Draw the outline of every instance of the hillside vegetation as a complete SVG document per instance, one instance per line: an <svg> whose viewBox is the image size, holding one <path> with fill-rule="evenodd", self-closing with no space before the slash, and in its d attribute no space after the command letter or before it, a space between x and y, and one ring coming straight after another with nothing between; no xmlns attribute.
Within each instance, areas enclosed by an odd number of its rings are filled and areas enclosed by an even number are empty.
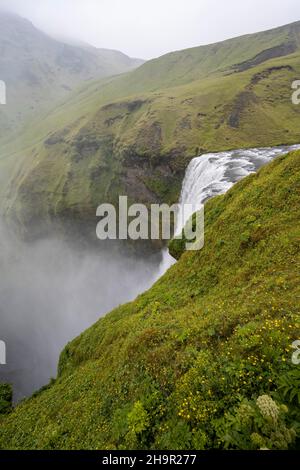
<svg viewBox="0 0 300 470"><path fill-rule="evenodd" d="M300 22L284 27L215 44L172 53L149 62L134 71L124 75L90 83L74 93L51 112L42 116L14 141L2 146L0 163L2 211L32 235L37 221L41 232L43 223L51 227L54 220L65 227L76 220L85 229L85 237L95 237L95 210L101 202L117 203L119 194L128 195L131 202L155 203L177 201L185 168L190 159L202 152L248 147L298 143L300 108L291 103L291 83L300 76Z"/></svg>
<svg viewBox="0 0 300 470"><path fill-rule="evenodd" d="M0 10L0 80L6 81L7 93L7 105L0 107L0 139L26 122L30 117L34 116L42 110L48 109L85 81L126 72L141 65L143 61L132 59L120 52L111 50L99 49L87 45L78 46L64 43L50 37L39 30L29 21L11 13L5 13Z"/></svg>
<svg viewBox="0 0 300 470"><path fill-rule="evenodd" d="M225 195L214 198L206 204L206 241L203 251L183 253L178 262L146 293L133 302L116 309L68 345L60 355L58 379L0 418L0 449L114 449L135 448L150 449L258 448L281 449L299 447L300 368L292 363L292 342L300 338L299 310L300 228L300 151L278 158L255 174L239 182Z"/></svg>

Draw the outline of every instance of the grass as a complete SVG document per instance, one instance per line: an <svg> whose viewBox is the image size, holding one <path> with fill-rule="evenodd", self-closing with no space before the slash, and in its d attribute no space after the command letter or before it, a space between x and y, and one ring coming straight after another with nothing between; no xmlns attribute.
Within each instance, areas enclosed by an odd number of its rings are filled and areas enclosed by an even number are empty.
<svg viewBox="0 0 300 470"><path fill-rule="evenodd" d="M274 161L238 183L225 195L214 198L206 204L206 243L203 251L182 253L179 261L147 292L131 303L116 309L65 347L60 357L58 378L47 387L17 406L13 412L0 418L0 449L208 449L215 448L254 449L262 447L279 449L299 447L299 404L297 394L299 367L292 364L292 342L299 339L300 197L300 152L293 152Z"/></svg>
<svg viewBox="0 0 300 470"><path fill-rule="evenodd" d="M0 194L2 212L19 223L25 232L32 230L32 221L38 218L41 225L54 219L64 225L65 220L79 219L89 227L87 237L94 233L96 207L103 202L115 202L119 194L128 195L133 202L177 202L185 169L189 160L201 152L225 150L235 148L299 143L298 127L300 108L291 103L291 82L300 77L299 54L299 22L274 30L227 41L218 44L172 53L149 62L133 72L87 84L75 92L52 111L45 113L3 146L0 160L1 176ZM57 144L48 145L49 138Z"/></svg>

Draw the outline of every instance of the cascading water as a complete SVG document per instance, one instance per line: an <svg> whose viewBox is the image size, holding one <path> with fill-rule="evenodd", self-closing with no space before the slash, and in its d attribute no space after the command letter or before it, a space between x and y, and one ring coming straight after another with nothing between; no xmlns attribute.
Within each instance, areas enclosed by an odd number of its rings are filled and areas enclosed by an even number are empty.
<svg viewBox="0 0 300 470"><path fill-rule="evenodd" d="M231 188L236 182L252 173L256 172L260 167L269 162L276 157L287 153L294 150L300 149L300 145L269 148L261 148L245 149L214 153L205 154L195 158L191 161L186 171L185 177L183 181L179 204L175 234L179 235L190 217L192 213L200 209L202 204L210 198L217 195L223 194ZM174 263L174 259L169 255L168 250L164 250L162 255L163 259L159 271L159 277ZM191 205L190 210L187 210L187 205Z"/></svg>
<svg viewBox="0 0 300 470"><path fill-rule="evenodd" d="M121 303L127 302L152 285L175 261L169 254L166 248L163 252L163 258L160 266L142 262L138 263L126 257L103 253L96 256L92 253L80 254L56 240L39 241L31 246L27 244L21 246L0 226L0 266L5 275L0 284L0 299L1 337L7 344L8 369L0 376L0 381L7 381L14 384L15 396L17 400L30 394L48 381L50 376L55 374L59 352L68 341L89 326L101 316ZM192 204L195 211L210 197L226 192L235 182L253 172L275 157L300 147L300 146L242 150L203 155L192 160L187 169L180 198L180 208L186 219L177 227L177 231L182 229L189 216L183 209L183 204Z"/></svg>
<svg viewBox="0 0 300 470"><path fill-rule="evenodd" d="M299 145L270 148L257 148L206 154L195 158L191 161L187 169L183 183L179 204L179 211L177 219L176 234L180 233L188 219L192 214L187 211L183 212L183 206L189 204L193 205L193 211L199 210L202 204L210 198L224 193L232 187L236 182L252 173L256 172L260 167L273 159L290 151L300 149Z"/></svg>

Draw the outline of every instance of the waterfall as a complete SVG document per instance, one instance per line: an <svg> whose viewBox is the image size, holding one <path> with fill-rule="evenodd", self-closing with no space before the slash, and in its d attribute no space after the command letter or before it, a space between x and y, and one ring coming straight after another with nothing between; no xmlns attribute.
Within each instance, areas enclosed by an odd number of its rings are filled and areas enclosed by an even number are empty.
<svg viewBox="0 0 300 470"><path fill-rule="evenodd" d="M256 172L260 167L269 162L276 157L287 153L291 151L300 149L300 145L269 148L260 148L244 149L215 153L205 154L195 158L189 164L183 181L179 204L175 234L180 234L185 224L193 213L201 208L202 204L212 197L218 195L223 194L227 191L238 181L252 173ZM167 250L162 251L162 262L159 269L159 278L175 261L169 254ZM183 209L186 204L193 205L193 210L188 211Z"/></svg>
<svg viewBox="0 0 300 470"><path fill-rule="evenodd" d="M276 157L287 153L290 151L300 149L300 145L294 145L271 148L257 148L205 154L195 158L191 161L187 169L183 183L179 203L179 211L175 233L179 234L192 213L183 212L183 208L185 204L192 204L195 211L200 209L201 205L205 203L211 197L222 194L229 190L236 182L252 173L256 172L261 166L269 162Z"/></svg>

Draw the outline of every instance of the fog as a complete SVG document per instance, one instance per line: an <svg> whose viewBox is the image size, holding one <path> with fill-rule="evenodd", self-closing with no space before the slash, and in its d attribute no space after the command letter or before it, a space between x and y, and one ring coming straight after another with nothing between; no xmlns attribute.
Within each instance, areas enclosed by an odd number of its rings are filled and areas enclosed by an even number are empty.
<svg viewBox="0 0 300 470"><path fill-rule="evenodd" d="M121 50L131 56L147 59L161 55L167 52L219 41L232 37L268 29L298 20L300 20L300 4L299 0L231 0L131 0L0 0L0 7L13 11L32 20L36 26L52 35L80 40L99 47Z"/></svg>
<svg viewBox="0 0 300 470"><path fill-rule="evenodd" d="M51 376L55 376L59 354L67 342L91 325L99 318L117 306L132 299L152 285L172 262L165 254L162 265L159 258L138 260L128 256L105 251L81 251L56 238L45 239L29 244L22 243L10 233L0 220L0 339L5 341L7 349L7 366L0 366L0 381L13 382L16 401L28 395L49 381ZM56 37L82 41L101 47L120 50L133 57L150 58L175 50L223 40L227 38L271 28L300 19L300 0L243 0L185 0L154 0L150 1L132 0L0 0L0 8L15 12L29 19L38 27Z"/></svg>
<svg viewBox="0 0 300 470"><path fill-rule="evenodd" d="M92 324L105 313L122 303L134 299L138 294L147 289L162 272L158 260L139 261L123 256L100 252L96 253L80 252L61 241L53 239L43 240L29 244L22 243L6 230L2 222L0 226L0 340L5 341L7 350L7 366L0 366L0 382L7 381L14 384L15 399L19 399L33 392L49 381L50 377L55 377L59 354L66 343Z"/></svg>

